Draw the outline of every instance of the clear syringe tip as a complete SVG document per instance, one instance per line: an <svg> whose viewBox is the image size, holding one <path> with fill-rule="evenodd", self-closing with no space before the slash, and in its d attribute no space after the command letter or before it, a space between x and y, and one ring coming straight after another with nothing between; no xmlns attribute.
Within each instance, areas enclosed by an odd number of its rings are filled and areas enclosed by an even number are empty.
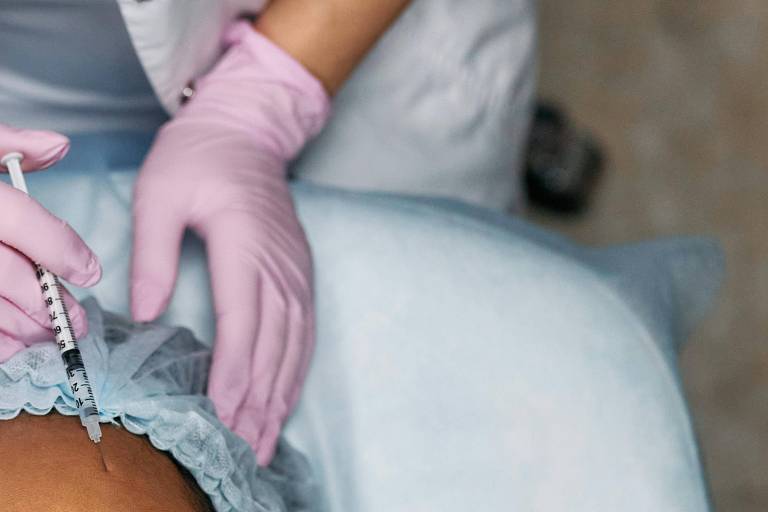
<svg viewBox="0 0 768 512"><path fill-rule="evenodd" d="M102 435L100 427L99 420L98 416L89 416L81 421L82 425L86 428L89 438L95 443L100 443Z"/></svg>

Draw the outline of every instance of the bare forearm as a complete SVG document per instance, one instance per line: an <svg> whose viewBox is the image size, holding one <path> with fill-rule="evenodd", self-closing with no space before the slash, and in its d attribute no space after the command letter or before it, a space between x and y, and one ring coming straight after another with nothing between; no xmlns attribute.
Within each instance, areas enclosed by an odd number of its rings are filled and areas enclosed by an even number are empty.
<svg viewBox="0 0 768 512"><path fill-rule="evenodd" d="M381 35L411 0L273 0L254 24L257 29L299 61L320 80L331 94L337 91L356 66Z"/></svg>

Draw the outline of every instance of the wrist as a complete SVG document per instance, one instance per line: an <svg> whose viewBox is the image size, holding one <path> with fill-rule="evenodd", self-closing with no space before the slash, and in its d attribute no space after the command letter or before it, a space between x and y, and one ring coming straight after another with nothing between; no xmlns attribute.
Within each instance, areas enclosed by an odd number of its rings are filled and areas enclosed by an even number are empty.
<svg viewBox="0 0 768 512"><path fill-rule="evenodd" d="M276 152L286 159L293 158L309 139L316 135L322 128L330 115L330 98L321 82L300 63L245 21L233 23L225 35L225 43L228 47L214 68L194 83L195 93L179 112L176 117L205 116L215 123L225 123L231 128L246 131L252 140L268 140Z"/></svg>

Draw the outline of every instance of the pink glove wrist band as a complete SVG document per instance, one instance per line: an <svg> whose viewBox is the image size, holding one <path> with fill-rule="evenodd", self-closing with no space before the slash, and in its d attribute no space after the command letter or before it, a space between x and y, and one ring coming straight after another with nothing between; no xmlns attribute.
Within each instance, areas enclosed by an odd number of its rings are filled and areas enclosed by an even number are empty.
<svg viewBox="0 0 768 512"><path fill-rule="evenodd" d="M266 144L275 157L285 160L293 159L308 140L316 135L325 124L331 112L330 99L321 82L291 56L257 31L247 21L238 21L225 33L225 43L229 48L212 71L195 82L195 95L182 109L183 114L203 115L208 111L215 117L227 116L229 128L234 121L245 132L253 135L254 142Z"/></svg>

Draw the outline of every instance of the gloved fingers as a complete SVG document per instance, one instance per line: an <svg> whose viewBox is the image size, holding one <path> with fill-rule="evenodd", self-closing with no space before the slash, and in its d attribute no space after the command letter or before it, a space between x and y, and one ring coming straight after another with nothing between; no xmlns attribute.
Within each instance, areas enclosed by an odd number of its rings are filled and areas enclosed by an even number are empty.
<svg viewBox="0 0 768 512"><path fill-rule="evenodd" d="M312 342L307 337L307 315L309 308L294 296L289 307L287 333L283 360L276 378L267 406L267 414L282 420L287 416L293 406L291 399L295 389L301 386L301 371L308 354L312 352Z"/></svg>
<svg viewBox="0 0 768 512"><path fill-rule="evenodd" d="M69 140L63 135L49 131L28 130L14 128L0 123L0 158L11 152L18 152L23 155L22 170L29 171L47 168L60 160L67 154L70 145ZM4 167L0 166L4 171Z"/></svg>
<svg viewBox="0 0 768 512"><path fill-rule="evenodd" d="M222 422L229 427L233 426L237 411L244 402L251 384L253 353L259 332L259 304L262 285L254 256L243 246L241 238L233 238L228 230L234 228L238 223L237 219L226 219L227 226L216 226L209 231L205 241L209 264L209 268L216 321L216 335L213 352L213 357L209 379L208 393Z"/></svg>
<svg viewBox="0 0 768 512"><path fill-rule="evenodd" d="M315 319L314 314L312 310L306 317L304 336L305 344L302 349L302 356L295 385L291 389L287 403L287 414L281 414L282 406L276 409L268 407L267 419L264 423L264 429L259 438L257 453L257 461L260 466L268 466L275 454L283 426L287 416L295 407L301 394L302 389L311 360L314 348L315 330Z"/></svg>
<svg viewBox="0 0 768 512"><path fill-rule="evenodd" d="M39 263L62 278L78 286L88 287L97 283L101 276L101 267L96 256L74 230L63 221L53 215L31 197L5 184L0 185L0 241L14 248L32 260ZM34 230L29 228L34 225Z"/></svg>
<svg viewBox="0 0 768 512"><path fill-rule="evenodd" d="M286 307L287 299L278 281L272 277L262 276L262 292L260 298L259 326L258 337L255 343L251 365L250 385L245 400L235 415L234 430L249 442L255 450L260 446L260 434L264 428L267 415L267 408L279 371L285 363L286 338L289 320Z"/></svg>
<svg viewBox="0 0 768 512"><path fill-rule="evenodd" d="M280 420L276 418L268 418L265 425L264 430L261 436L256 454L257 462L259 466L265 467L270 464L274 456L283 426L284 420Z"/></svg>
<svg viewBox="0 0 768 512"><path fill-rule="evenodd" d="M35 275L35 267L26 257L12 248L0 243L0 295L43 328L50 331L51 327L51 320L46 306L43 300L42 291ZM62 293L76 336L81 337L87 335L87 321L85 312L82 307L62 284ZM48 339L54 339L49 331Z"/></svg>
<svg viewBox="0 0 768 512"><path fill-rule="evenodd" d="M169 212L167 200L155 191L149 192L147 188L137 189L133 207L134 225L130 285L132 318L143 322L155 320L166 308L172 296L178 273L178 267L185 225L181 216Z"/></svg>
<svg viewBox="0 0 768 512"><path fill-rule="evenodd" d="M208 394L215 406L217 414L221 421L230 428L234 427L237 413L246 399L251 383L251 364L255 338L258 330L255 312L241 309L228 311L216 317L216 335L209 378Z"/></svg>
<svg viewBox="0 0 768 512"><path fill-rule="evenodd" d="M0 324L0 333L5 335L27 345L44 341L52 341L54 337L50 327L46 328L31 318L5 298L0 298L0 318L3 320Z"/></svg>
<svg viewBox="0 0 768 512"><path fill-rule="evenodd" d="M258 440L257 459L258 463L263 466L268 465L273 456L283 423L292 409L291 399L296 394L295 390L301 386L300 374L307 351L311 352L311 344L307 339L307 307L298 299L294 297L289 308L287 332L284 355L275 383L266 408L266 417Z"/></svg>
<svg viewBox="0 0 768 512"><path fill-rule="evenodd" d="M1 332L0 333L0 364L11 358L16 353L25 348L25 345L21 342Z"/></svg>

